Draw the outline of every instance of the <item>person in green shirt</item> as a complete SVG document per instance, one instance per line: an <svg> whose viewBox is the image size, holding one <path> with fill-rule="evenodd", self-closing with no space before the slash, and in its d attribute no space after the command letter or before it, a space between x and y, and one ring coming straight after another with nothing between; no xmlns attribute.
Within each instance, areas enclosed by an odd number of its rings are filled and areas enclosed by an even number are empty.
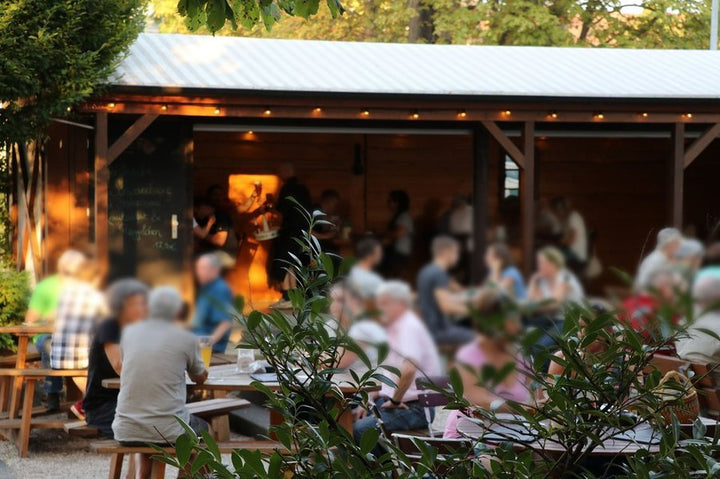
<svg viewBox="0 0 720 479"><path fill-rule="evenodd" d="M57 273L44 279L37 284L31 296L25 318L25 324L50 323L54 321L59 298L66 280L77 276L81 267L85 263L86 257L83 253L75 250L67 250L59 257L57 265ZM47 377L44 386L48 411L54 411L59 409L59 400L63 385L63 379L59 377ZM50 356L51 334L41 334L32 338L41 356L41 360L44 368L50 368Z"/></svg>

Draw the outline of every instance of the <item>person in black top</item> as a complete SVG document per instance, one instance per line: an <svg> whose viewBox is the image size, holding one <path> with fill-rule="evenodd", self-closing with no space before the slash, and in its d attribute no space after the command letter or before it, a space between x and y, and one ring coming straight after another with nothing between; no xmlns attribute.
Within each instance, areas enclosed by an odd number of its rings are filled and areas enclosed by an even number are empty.
<svg viewBox="0 0 720 479"><path fill-rule="evenodd" d="M121 332L124 327L145 318L147 314L147 303L148 287L141 282L133 279L121 279L112 284L108 290L107 296L111 317L100 324L94 334L89 353L88 384L83 403L87 424L96 428L105 436L113 437L112 424L117 403L118 390L102 387L102 380L119 377L122 365L122 359L119 345Z"/></svg>
<svg viewBox="0 0 720 479"><path fill-rule="evenodd" d="M309 190L296 176L294 166L289 163L283 163L279 169L278 175L283 181L283 185L280 191L275 209L282 217L282 224L278 236L273 243L272 250L269 260L269 278L283 293L283 299L287 300L287 291L293 289L296 285L295 277L287 272L288 262L292 261L293 255L300 258L303 262L307 262L307 258L295 238L302 240L302 232L307 229L309 225L304 212L298 208L303 208L307 212L311 212L312 203Z"/></svg>

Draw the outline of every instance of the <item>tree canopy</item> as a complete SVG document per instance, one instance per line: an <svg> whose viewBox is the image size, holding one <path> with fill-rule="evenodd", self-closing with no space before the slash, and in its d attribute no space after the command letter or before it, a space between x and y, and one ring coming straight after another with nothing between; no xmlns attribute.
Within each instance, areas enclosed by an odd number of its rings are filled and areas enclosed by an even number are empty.
<svg viewBox="0 0 720 479"><path fill-rule="evenodd" d="M152 0L151 20L161 32L185 32L192 31L258 37L364 41L470 44L573 46L604 46L642 48L707 48L709 35L710 0L639 0L632 4L622 0L346 0L341 8L335 0L330 0L327 7L319 4L318 0L265 0L261 1L201 0ZM219 9L211 22L211 12L223 4L225 15L221 20ZM249 10L260 12L251 16L240 14ZM268 18L268 12L276 13Z"/></svg>
<svg viewBox="0 0 720 479"><path fill-rule="evenodd" d="M144 23L146 0L0 0L0 108L0 142L24 142L36 138L52 118L66 115L71 107L89 96L110 74L124 53L142 29Z"/></svg>

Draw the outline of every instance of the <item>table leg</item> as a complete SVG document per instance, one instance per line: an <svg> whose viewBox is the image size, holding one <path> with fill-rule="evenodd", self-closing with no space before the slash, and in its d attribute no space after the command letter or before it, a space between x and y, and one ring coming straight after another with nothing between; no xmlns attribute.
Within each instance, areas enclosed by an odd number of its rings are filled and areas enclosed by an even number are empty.
<svg viewBox="0 0 720 479"><path fill-rule="evenodd" d="M23 377L16 377L13 381L14 384L11 392L11 396L9 412L9 418L12 419L16 418L20 407L20 397L22 392L23 382ZM22 334L19 338L16 365L16 369L25 369L28 342L28 336Z"/></svg>
<svg viewBox="0 0 720 479"><path fill-rule="evenodd" d="M4 413L7 412L9 403L9 396L12 382L12 378L8 376L2 376L0 379L0 413Z"/></svg>
<svg viewBox="0 0 720 479"><path fill-rule="evenodd" d="M27 378L25 384L25 389L21 422L17 439L17 447L21 458L25 458L28 456L29 440L31 425L33 405L35 385L37 380L36 378Z"/></svg>
<svg viewBox="0 0 720 479"><path fill-rule="evenodd" d="M165 463L159 461L153 460L151 468L151 479L165 479Z"/></svg>
<svg viewBox="0 0 720 479"><path fill-rule="evenodd" d="M210 421L210 426L213 437L217 442L226 442L230 440L230 436L229 415L225 413L225 415L213 417Z"/></svg>
<svg viewBox="0 0 720 479"><path fill-rule="evenodd" d="M347 431L352 435L353 433L353 429L354 417L351 409L346 409L338 418L338 422L341 427Z"/></svg>

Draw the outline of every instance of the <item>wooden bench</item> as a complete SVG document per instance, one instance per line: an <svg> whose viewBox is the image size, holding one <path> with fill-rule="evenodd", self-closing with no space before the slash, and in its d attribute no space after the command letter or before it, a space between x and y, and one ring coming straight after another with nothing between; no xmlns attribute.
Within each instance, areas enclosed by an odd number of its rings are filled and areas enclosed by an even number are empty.
<svg viewBox="0 0 720 479"><path fill-rule="evenodd" d="M12 354L14 355L0 356L0 368L14 368L17 362L18 356L17 354ZM25 358L26 362L37 362L41 360L40 352L28 352Z"/></svg>
<svg viewBox="0 0 720 479"><path fill-rule="evenodd" d="M63 370L36 368L25 369L9 368L0 368L0 377L11 377L23 379L25 385L22 409L20 419L16 418L18 411L10 410L8 419L0 420L0 430L10 430L10 436L16 435L15 442L19 453L22 458L27 457L28 453L30 431L34 428L63 428L65 421L59 420L33 419L33 405L35 388L37 381L44 380L45 377L80 377L87 376L87 370ZM1 398L4 391L0 391Z"/></svg>
<svg viewBox="0 0 720 479"><path fill-rule="evenodd" d="M186 406L190 413L207 421L210 425L210 429L214 439L220 442L226 442L230 440L229 412L236 410L250 407L251 403L245 399L233 398L218 398L189 403Z"/></svg>
<svg viewBox="0 0 720 479"><path fill-rule="evenodd" d="M124 446L113 440L92 442L90 446L92 450L98 454L107 454L111 455L109 479L120 479L122 475L122 468L124 456L130 454L141 454L156 455L157 451L151 447L147 446ZM249 441L225 442L218 443L219 451L223 454L231 454L233 451L241 449L252 450L259 450L264 452L285 451L287 450L279 443L272 441L263 441L247 440ZM153 461L152 465L151 476L152 479L163 479L165 476L165 464L159 461ZM162 448L165 451L174 454L175 452L173 447Z"/></svg>

